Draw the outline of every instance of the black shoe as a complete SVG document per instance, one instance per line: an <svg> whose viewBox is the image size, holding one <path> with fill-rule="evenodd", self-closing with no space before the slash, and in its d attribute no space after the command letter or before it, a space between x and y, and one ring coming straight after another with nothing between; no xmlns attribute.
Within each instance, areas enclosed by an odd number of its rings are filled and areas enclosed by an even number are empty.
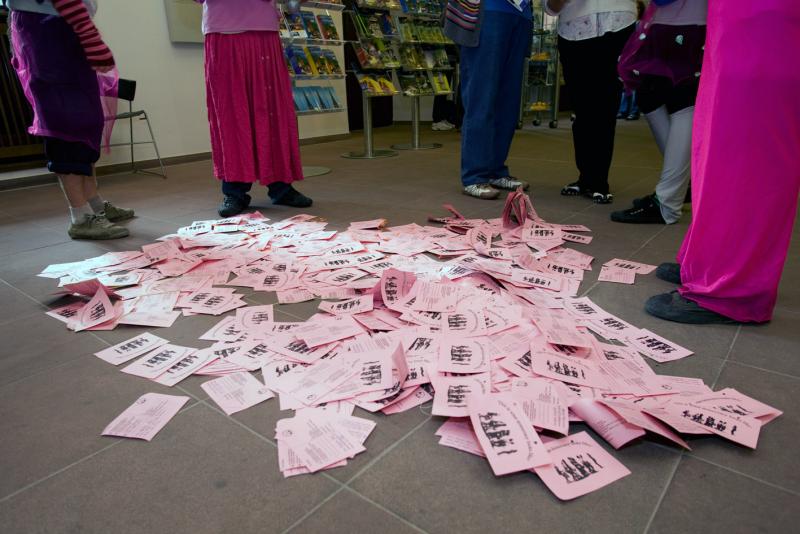
<svg viewBox="0 0 800 534"><path fill-rule="evenodd" d="M653 193L640 198L635 198L633 201L633 206L638 208L648 204L655 201L656 197L656 192Z"/></svg>
<svg viewBox="0 0 800 534"><path fill-rule="evenodd" d="M591 197L592 201L596 204L609 204L613 202L613 194L609 193L605 193L605 194L597 192L592 192Z"/></svg>
<svg viewBox="0 0 800 534"><path fill-rule="evenodd" d="M653 198L648 202L642 202L639 206L635 206L626 210L612 212L610 217L612 221L621 223L644 224L667 224L660 212L660 208Z"/></svg>
<svg viewBox="0 0 800 534"><path fill-rule="evenodd" d="M639 120L640 116L640 114L638 113L631 113L624 119L627 121L632 121Z"/></svg>
<svg viewBox="0 0 800 534"><path fill-rule="evenodd" d="M249 195L245 194L243 199L229 195L225 195L222 203L218 209L218 214L223 218L231 217L239 214L250 206L251 198Z"/></svg>
<svg viewBox="0 0 800 534"><path fill-rule="evenodd" d="M656 277L662 280L679 285L681 284L680 266L678 263L666 262L659 265L655 271Z"/></svg>
<svg viewBox="0 0 800 534"><path fill-rule="evenodd" d="M569 184L563 187L561 191L561 195L566 196L590 196L591 193L580 185L580 181L576 181Z"/></svg>
<svg viewBox="0 0 800 534"><path fill-rule="evenodd" d="M299 192L290 185L289 185L287 190L279 197L272 200L273 204L282 205L299 208L306 208L312 206L313 200Z"/></svg>
<svg viewBox="0 0 800 534"><path fill-rule="evenodd" d="M710 310L705 309L696 303L683 297L676 291L651 297L646 301L645 309L649 314L662 319L675 322L689 324L740 324L740 322Z"/></svg>
<svg viewBox="0 0 800 534"><path fill-rule="evenodd" d="M625 118L625 114L621 112L618 112L616 116L617 119L621 119Z"/></svg>

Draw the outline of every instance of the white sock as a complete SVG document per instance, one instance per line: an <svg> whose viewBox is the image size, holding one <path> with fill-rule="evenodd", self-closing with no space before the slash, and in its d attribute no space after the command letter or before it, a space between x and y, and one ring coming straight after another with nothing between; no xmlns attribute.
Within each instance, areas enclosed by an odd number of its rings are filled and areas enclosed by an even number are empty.
<svg viewBox="0 0 800 534"><path fill-rule="evenodd" d="M93 215L93 211L88 203L82 206L76 207L69 207L69 210L72 223L79 223L83 222L85 215Z"/></svg>
<svg viewBox="0 0 800 534"><path fill-rule="evenodd" d="M104 211L104 207L105 201L98 193L95 197L88 199L88 203L91 207L95 214Z"/></svg>

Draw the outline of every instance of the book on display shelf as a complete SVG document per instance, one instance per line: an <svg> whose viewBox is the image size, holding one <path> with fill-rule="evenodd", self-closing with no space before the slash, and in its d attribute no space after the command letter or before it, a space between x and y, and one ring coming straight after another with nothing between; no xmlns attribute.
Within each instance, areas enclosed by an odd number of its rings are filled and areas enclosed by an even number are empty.
<svg viewBox="0 0 800 534"><path fill-rule="evenodd" d="M279 20L279 34L282 39L288 39L292 37L292 35L286 19L285 15L282 11Z"/></svg>
<svg viewBox="0 0 800 534"><path fill-rule="evenodd" d="M421 72L417 72L415 73L398 73L398 78L403 94L410 97L419 96L426 96L434 94L434 90L427 73Z"/></svg>
<svg viewBox="0 0 800 534"><path fill-rule="evenodd" d="M420 40L416 32L414 23L412 19L408 17L398 17L397 27L401 40L405 42L416 42Z"/></svg>
<svg viewBox="0 0 800 534"><path fill-rule="evenodd" d="M326 66L321 66L320 61L323 55L323 49L317 46L308 46L305 50L307 58L312 67L315 76L328 75L327 68Z"/></svg>
<svg viewBox="0 0 800 534"><path fill-rule="evenodd" d="M287 55L297 76L314 76L316 69L310 62L305 47L297 45L287 46L286 49Z"/></svg>
<svg viewBox="0 0 800 534"><path fill-rule="evenodd" d="M447 94L451 93L451 89L449 81L445 73L440 71L436 71L431 73L431 79L433 86L435 94Z"/></svg>
<svg viewBox="0 0 800 534"><path fill-rule="evenodd" d="M302 16L298 13L290 13L287 11L284 12L284 19L290 33L290 38L301 39L308 39L308 34L306 30Z"/></svg>
<svg viewBox="0 0 800 534"><path fill-rule="evenodd" d="M326 14L321 14L316 17L323 38L328 41L339 41L340 39L338 30L331 16Z"/></svg>
<svg viewBox="0 0 800 534"><path fill-rule="evenodd" d="M358 73L357 77L363 92L371 96L389 96L397 93L397 89L391 81L388 73L383 75L377 74L370 74Z"/></svg>
<svg viewBox="0 0 800 534"><path fill-rule="evenodd" d="M314 13L310 11L301 11L300 14L304 24L304 26L308 36L308 39L317 40L321 40L323 39L321 31L319 26L318 26L316 17Z"/></svg>
<svg viewBox="0 0 800 534"><path fill-rule="evenodd" d="M381 54L374 42L363 42L361 43L352 43L354 50L360 66L364 69L379 69L384 67Z"/></svg>
<svg viewBox="0 0 800 534"><path fill-rule="evenodd" d="M400 60L402 68L406 70L422 70L426 68L425 62L425 58L420 47L415 45L405 44L400 46Z"/></svg>
<svg viewBox="0 0 800 534"><path fill-rule="evenodd" d="M334 51L327 49L321 49L321 53L318 57L314 57L317 64L317 68L320 74L326 74L332 76L339 76L344 74Z"/></svg>

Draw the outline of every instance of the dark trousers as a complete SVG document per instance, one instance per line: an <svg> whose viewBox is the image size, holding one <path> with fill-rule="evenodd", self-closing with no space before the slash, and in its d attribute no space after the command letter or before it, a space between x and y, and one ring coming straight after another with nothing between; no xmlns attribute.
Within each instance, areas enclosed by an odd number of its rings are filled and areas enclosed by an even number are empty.
<svg viewBox="0 0 800 534"><path fill-rule="evenodd" d="M531 42L532 25L530 18L511 13L486 10L483 15L479 46L473 47L462 46L460 50L461 66L461 96L464 107L461 150L461 178L464 186L485 183L494 178L509 177L506 160L519 118L523 64Z"/></svg>
<svg viewBox="0 0 800 534"><path fill-rule="evenodd" d="M253 183L239 182L234 182L222 181L222 191L224 195L233 197L241 201L244 200L246 194L251 190ZM274 201L278 200L289 191L290 185L285 182L275 182L268 185L268 196Z"/></svg>
<svg viewBox="0 0 800 534"><path fill-rule="evenodd" d="M570 41L559 37L558 45L565 81L576 118L572 126L576 166L579 172L579 183L582 189L605 194L609 192L608 175L613 153L616 119L622 86L617 73L617 62L623 48L634 29L633 25L616 32L609 32L600 37L577 41Z"/></svg>

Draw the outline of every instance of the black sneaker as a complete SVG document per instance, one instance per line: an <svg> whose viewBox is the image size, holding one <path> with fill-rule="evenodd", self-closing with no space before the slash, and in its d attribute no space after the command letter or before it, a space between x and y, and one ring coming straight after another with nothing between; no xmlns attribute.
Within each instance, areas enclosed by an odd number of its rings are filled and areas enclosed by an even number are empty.
<svg viewBox="0 0 800 534"><path fill-rule="evenodd" d="M632 121L639 120L640 116L640 114L638 113L630 113L632 114L628 114L625 118L626 121Z"/></svg>
<svg viewBox="0 0 800 534"><path fill-rule="evenodd" d="M238 215L250 206L251 198L249 195L245 194L243 199L238 198L230 195L226 195L218 209L218 213L222 218L226 218Z"/></svg>
<svg viewBox="0 0 800 534"><path fill-rule="evenodd" d="M666 262L658 266L655 273L657 278L672 283L679 285L683 282L681 282L680 266L678 263Z"/></svg>
<svg viewBox="0 0 800 534"><path fill-rule="evenodd" d="M671 292L650 297L646 302L645 309L649 314L665 320L687 324L742 324L740 322L715 312L704 308L695 302L682 297L676 290Z"/></svg>
<svg viewBox="0 0 800 534"><path fill-rule="evenodd" d="M597 192L592 192L591 197L592 201L596 204L609 204L613 202L613 194L609 193L605 193L605 194Z"/></svg>
<svg viewBox="0 0 800 534"><path fill-rule="evenodd" d="M579 181L568 184L561 189L561 195L566 196L590 196L592 193L581 186Z"/></svg>
<svg viewBox="0 0 800 534"><path fill-rule="evenodd" d="M656 197L656 193L655 192L640 198L635 198L633 201L633 207L641 207L654 201Z"/></svg>
<svg viewBox="0 0 800 534"><path fill-rule="evenodd" d="M310 207L313 203L312 199L304 195L289 185L288 188L284 194L277 198L272 200L273 204L282 205L299 208L305 208Z"/></svg>
<svg viewBox="0 0 800 534"><path fill-rule="evenodd" d="M625 210L612 212L610 218L615 222L637 224L666 224L666 222L661 214L660 208L652 197L649 202L647 201L641 203L637 206Z"/></svg>

